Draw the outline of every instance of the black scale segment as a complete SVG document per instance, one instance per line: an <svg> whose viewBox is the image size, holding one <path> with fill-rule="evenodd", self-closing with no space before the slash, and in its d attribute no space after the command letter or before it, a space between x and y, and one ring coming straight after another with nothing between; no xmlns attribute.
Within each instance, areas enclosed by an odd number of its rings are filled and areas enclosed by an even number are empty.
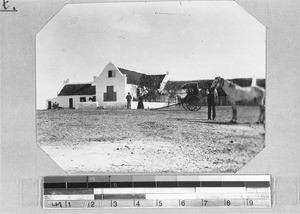
<svg viewBox="0 0 300 214"><path fill-rule="evenodd" d="M110 182L89 182L88 184L88 188L110 188L110 184L111 186Z"/></svg>
<svg viewBox="0 0 300 214"><path fill-rule="evenodd" d="M270 187L270 182L266 181L246 181L246 187L249 188L266 188Z"/></svg>
<svg viewBox="0 0 300 214"><path fill-rule="evenodd" d="M133 182L111 182L110 185L111 188L132 188L133 186Z"/></svg>
<svg viewBox="0 0 300 214"><path fill-rule="evenodd" d="M59 189L53 188L55 189L51 188L46 188L48 189L44 189L44 195L72 195L93 194L93 189L89 188L90 189L86 188L80 189L76 188L72 189L67 189L57 188Z"/></svg>
<svg viewBox="0 0 300 214"><path fill-rule="evenodd" d="M147 188L156 187L156 182L133 182L133 187L138 188L144 188L149 187Z"/></svg>
<svg viewBox="0 0 300 214"><path fill-rule="evenodd" d="M178 182L176 181L169 181L171 182L165 181L158 181L157 183L157 187L178 187Z"/></svg>
<svg viewBox="0 0 300 214"><path fill-rule="evenodd" d="M180 181L182 182L178 182L178 186L181 187L200 187L200 182L198 181Z"/></svg>
<svg viewBox="0 0 300 214"><path fill-rule="evenodd" d="M88 188L88 183L86 182L84 183L67 183L67 188Z"/></svg>
<svg viewBox="0 0 300 214"><path fill-rule="evenodd" d="M65 189L66 187L66 183L44 183L44 187L45 189L48 188L61 188Z"/></svg>
<svg viewBox="0 0 300 214"><path fill-rule="evenodd" d="M201 181L200 183L200 187L223 187L223 185L221 181Z"/></svg>
<svg viewBox="0 0 300 214"><path fill-rule="evenodd" d="M246 183L245 185L245 182L241 181L231 181L233 182L229 181L225 181L227 182L223 182L223 187L245 187Z"/></svg>
<svg viewBox="0 0 300 214"><path fill-rule="evenodd" d="M103 200L111 200L126 199L146 199L146 195L144 194L103 194L102 197L103 195ZM97 196L96 194L95 196Z"/></svg>

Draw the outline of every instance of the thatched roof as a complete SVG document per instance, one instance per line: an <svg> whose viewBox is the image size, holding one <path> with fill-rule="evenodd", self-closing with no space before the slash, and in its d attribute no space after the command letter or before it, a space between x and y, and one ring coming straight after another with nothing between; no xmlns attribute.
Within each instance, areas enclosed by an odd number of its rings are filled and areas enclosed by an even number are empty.
<svg viewBox="0 0 300 214"><path fill-rule="evenodd" d="M151 84L151 88L154 88L159 89L163 80L164 80L165 76L166 75L149 75L143 74L145 75L142 75L141 79L141 83L142 85L146 85L150 86Z"/></svg>
<svg viewBox="0 0 300 214"><path fill-rule="evenodd" d="M265 83L266 85L265 79L257 79L256 81L256 85L261 87L265 88Z"/></svg>
<svg viewBox="0 0 300 214"><path fill-rule="evenodd" d="M96 91L95 86L94 86L90 83L85 83L83 84L68 84L64 85L64 86L59 93L58 96L63 96L82 95L95 95ZM148 75L141 73L121 68L118 68L121 72L127 76L127 84L132 84L139 85L142 77L146 77L147 81L150 81L159 88L165 76L166 75Z"/></svg>
<svg viewBox="0 0 300 214"><path fill-rule="evenodd" d="M140 72L133 71L126 69L118 67L118 68L123 75L124 73L127 77L127 84L132 84L139 85L140 81L140 77L141 79L142 75L145 75L142 73L138 73Z"/></svg>
<svg viewBox="0 0 300 214"><path fill-rule="evenodd" d="M161 83L163 80L165 76L166 75L149 75L126 69L118 67L118 68L123 75L124 73L127 77L127 84L132 84L139 85L141 79L143 75L145 79L146 78L148 79L146 80L153 82L153 84L157 85L159 89Z"/></svg>
<svg viewBox="0 0 300 214"><path fill-rule="evenodd" d="M58 96L62 96L79 95L95 95L96 93L95 86L94 86L91 84L66 84L61 90Z"/></svg>

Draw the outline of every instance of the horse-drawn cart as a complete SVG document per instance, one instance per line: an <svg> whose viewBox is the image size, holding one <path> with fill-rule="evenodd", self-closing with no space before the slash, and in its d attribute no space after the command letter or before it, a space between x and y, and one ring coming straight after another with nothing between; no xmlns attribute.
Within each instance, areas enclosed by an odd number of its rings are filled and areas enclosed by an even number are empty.
<svg viewBox="0 0 300 214"><path fill-rule="evenodd" d="M205 91L202 90L204 89L199 89L197 81L184 84L181 88L185 90L186 90L187 95L184 98L180 99L179 103L182 105L185 110L193 111L197 111L201 109L201 108L204 103L205 95Z"/></svg>
<svg viewBox="0 0 300 214"><path fill-rule="evenodd" d="M175 106L182 105L182 107L186 110L193 111L197 111L201 109L201 108L205 103L205 92L203 89L199 89L198 84L197 82L192 82L182 85L181 89L185 90L186 91L186 95L184 98L178 97L178 103L162 107L154 109L152 110L156 110L170 107Z"/></svg>

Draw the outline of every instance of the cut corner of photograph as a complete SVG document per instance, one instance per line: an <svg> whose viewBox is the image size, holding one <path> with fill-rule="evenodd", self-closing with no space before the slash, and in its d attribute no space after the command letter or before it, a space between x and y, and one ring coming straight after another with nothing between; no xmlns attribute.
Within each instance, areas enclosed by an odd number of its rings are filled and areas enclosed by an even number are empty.
<svg viewBox="0 0 300 214"><path fill-rule="evenodd" d="M69 174L128 173L235 173L265 148L266 27L234 2L212 1L189 2L141 2L82 4L67 4L36 34L36 71L37 99L36 108L37 144L44 151L64 170Z"/></svg>

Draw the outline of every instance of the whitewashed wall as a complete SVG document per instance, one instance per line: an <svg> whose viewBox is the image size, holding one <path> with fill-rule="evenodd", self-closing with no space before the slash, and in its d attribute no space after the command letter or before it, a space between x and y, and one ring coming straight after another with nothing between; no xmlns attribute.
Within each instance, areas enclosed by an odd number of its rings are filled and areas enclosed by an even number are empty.
<svg viewBox="0 0 300 214"><path fill-rule="evenodd" d="M75 109L97 109L98 107L98 102L79 102L79 103L77 102L75 106Z"/></svg>
<svg viewBox="0 0 300 214"><path fill-rule="evenodd" d="M107 102L102 105L103 106L99 105L99 107L107 109L109 108L114 109L126 108L127 102ZM144 109L150 109L163 107L168 105L168 103L162 102L143 102L144 106ZM132 101L131 104L131 109L137 109L138 102L136 101Z"/></svg>
<svg viewBox="0 0 300 214"><path fill-rule="evenodd" d="M96 100L99 104L99 106L111 105L115 102L105 102L104 101L103 93L106 93L107 87L108 86L114 86L114 92L117 92L117 100L116 102L121 103L125 103L126 101L126 90L125 92L126 87L127 77L120 72L117 67L110 62L106 66L103 70L99 77L95 79L96 91ZM108 77L108 71L110 70L115 70L116 76L114 77Z"/></svg>
<svg viewBox="0 0 300 214"><path fill-rule="evenodd" d="M129 91L131 95L131 96L136 99L138 98L137 95L137 90L138 86L133 84L126 84L126 97Z"/></svg>
<svg viewBox="0 0 300 214"><path fill-rule="evenodd" d="M87 102L89 102L89 98L95 96L93 95L88 96L84 95L75 95L73 96L58 96L54 98L46 100L46 110L48 107L48 101L51 101L52 105L51 103L52 106L54 102L60 103L59 104L59 106L65 108L69 108L69 99L72 98L73 100L73 107L75 108L78 102L79 104L80 102L80 97L85 97Z"/></svg>
<svg viewBox="0 0 300 214"><path fill-rule="evenodd" d="M159 90L162 91L164 90L162 89L164 89L167 82L170 81L170 76L169 72L166 72L166 74L160 85L160 86Z"/></svg>
<svg viewBox="0 0 300 214"><path fill-rule="evenodd" d="M168 103L162 102L143 102L144 108L145 109L150 109L159 108L161 107L168 106ZM131 104L131 109L137 109L138 102L137 101L133 101Z"/></svg>
<svg viewBox="0 0 300 214"><path fill-rule="evenodd" d="M126 107L126 102L104 102L100 104L99 105L100 108L109 109L125 109Z"/></svg>

